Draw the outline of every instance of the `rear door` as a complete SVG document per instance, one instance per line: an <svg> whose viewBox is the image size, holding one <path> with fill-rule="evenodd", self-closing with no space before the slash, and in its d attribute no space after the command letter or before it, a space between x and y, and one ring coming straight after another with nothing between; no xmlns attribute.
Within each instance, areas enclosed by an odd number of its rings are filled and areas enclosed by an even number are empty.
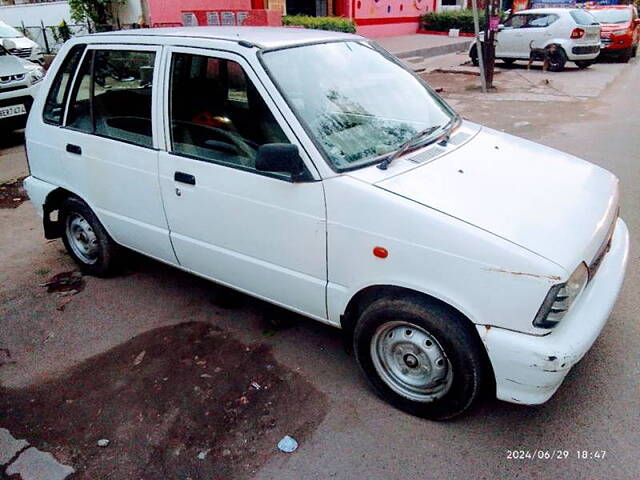
<svg viewBox="0 0 640 480"><path fill-rule="evenodd" d="M85 51L70 94L62 134L53 139L57 151L61 152L64 183L87 202L96 213L107 230L118 243L156 258L172 263L176 262L170 241L158 183L158 139L154 132L156 117L154 99L157 95L158 72L156 66L160 59L161 47L137 45L133 46L89 45Z"/></svg>
<svg viewBox="0 0 640 480"><path fill-rule="evenodd" d="M304 182L293 182L285 175L259 171L254 167L257 148L266 143L297 143L296 138L252 68L243 58L230 52L176 47L167 50L165 65L164 132L167 151L160 154L160 184L176 256L183 267L222 283L320 319L326 319L326 218L323 186L316 173ZM316 170L301 148L301 154L309 172Z"/></svg>

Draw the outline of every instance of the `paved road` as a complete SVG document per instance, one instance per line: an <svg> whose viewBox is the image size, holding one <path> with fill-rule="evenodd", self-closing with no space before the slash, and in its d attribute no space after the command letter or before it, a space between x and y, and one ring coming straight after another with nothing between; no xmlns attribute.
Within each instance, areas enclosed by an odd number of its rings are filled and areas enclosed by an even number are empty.
<svg viewBox="0 0 640 480"><path fill-rule="evenodd" d="M627 66L619 78L597 99L573 103L535 105L528 128L514 127L511 116L532 106L523 102L499 102L487 115L484 101L457 99L457 105L472 119L478 119L588 159L616 173L622 181L622 215L630 228L632 241L631 262L623 292L603 335L550 402L540 407L523 407L487 400L462 419L442 424L416 419L396 411L374 396L364 383L351 356L344 350L339 332L302 318L296 326L266 337L261 319L266 309L263 303L245 298L235 309L221 308L215 301L215 290L209 284L151 261L138 260L129 275L109 280L87 279L86 289L58 312L55 301L37 286L45 275L72 267L58 242L43 242L39 226L28 203L15 210L0 210L0 319L0 347L11 348L11 362L0 368L0 380L7 386L21 387L62 371L99 352L103 352L149 329L189 320L211 322L232 331L242 342L268 342L279 361L304 375L329 401L329 410L323 422L295 454L274 456L255 476L259 479L360 479L581 478L638 479L640 434L640 393L638 379L640 372L639 282L640 124L637 114L640 109L640 68L637 63ZM506 458L508 450L569 450L568 460L515 460ZM604 459L578 459L577 450L606 451ZM293 402L290 406L292 414L304 415ZM558 204L572 199L558 198Z"/></svg>

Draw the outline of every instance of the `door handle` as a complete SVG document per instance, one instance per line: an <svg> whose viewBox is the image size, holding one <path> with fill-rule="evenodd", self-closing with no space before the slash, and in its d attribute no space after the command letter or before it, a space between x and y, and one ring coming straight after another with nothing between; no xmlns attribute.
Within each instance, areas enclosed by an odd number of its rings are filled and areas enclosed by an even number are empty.
<svg viewBox="0 0 640 480"><path fill-rule="evenodd" d="M191 185L196 185L196 181L195 176L182 172L176 171L174 175L174 181L179 182Z"/></svg>
<svg viewBox="0 0 640 480"><path fill-rule="evenodd" d="M82 150L80 146L72 144L67 144L66 146L66 150L67 152L75 154L80 155L82 154Z"/></svg>

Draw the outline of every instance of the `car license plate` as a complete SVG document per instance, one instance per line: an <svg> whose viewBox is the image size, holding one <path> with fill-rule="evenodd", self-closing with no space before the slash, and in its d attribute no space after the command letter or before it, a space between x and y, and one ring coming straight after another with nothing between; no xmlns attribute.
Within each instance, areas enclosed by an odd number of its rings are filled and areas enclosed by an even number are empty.
<svg viewBox="0 0 640 480"><path fill-rule="evenodd" d="M16 116L23 115L27 113L25 106L22 104L17 105L13 105L4 107L0 107L0 119L5 118Z"/></svg>
<svg viewBox="0 0 640 480"><path fill-rule="evenodd" d="M588 39L595 39L599 37L599 34L597 33L588 33L585 38Z"/></svg>

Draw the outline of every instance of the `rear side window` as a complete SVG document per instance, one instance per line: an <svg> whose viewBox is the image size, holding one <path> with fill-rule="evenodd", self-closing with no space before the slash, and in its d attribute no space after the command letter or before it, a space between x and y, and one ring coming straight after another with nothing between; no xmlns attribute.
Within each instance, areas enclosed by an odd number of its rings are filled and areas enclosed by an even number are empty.
<svg viewBox="0 0 640 480"><path fill-rule="evenodd" d="M57 73L48 93L43 112L43 118L46 123L57 125L61 125L63 116L64 108L75 72L79 63L86 45L83 44L72 47Z"/></svg>
<svg viewBox="0 0 640 480"><path fill-rule="evenodd" d="M591 14L583 10L571 10L570 14L576 23L580 25L591 25L599 23Z"/></svg>
<svg viewBox="0 0 640 480"><path fill-rule="evenodd" d="M67 123L68 127L146 147L152 147L152 85L155 57L155 52L127 50L94 50L87 55L80 70L70 105Z"/></svg>

